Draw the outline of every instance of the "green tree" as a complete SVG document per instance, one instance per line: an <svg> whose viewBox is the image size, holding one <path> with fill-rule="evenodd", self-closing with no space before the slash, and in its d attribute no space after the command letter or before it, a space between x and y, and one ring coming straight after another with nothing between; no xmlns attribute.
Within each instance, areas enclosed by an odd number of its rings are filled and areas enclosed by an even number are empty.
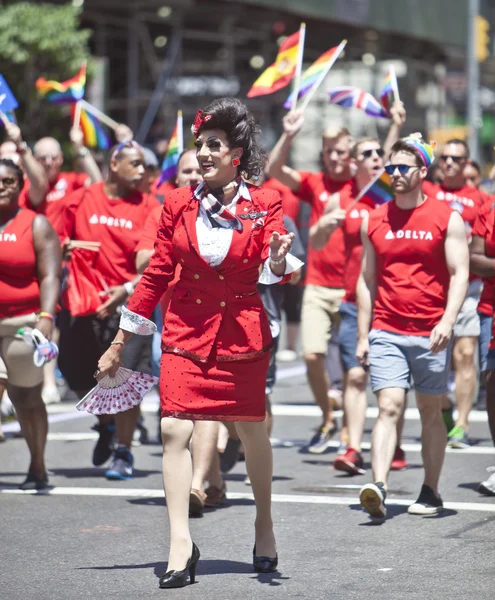
<svg viewBox="0 0 495 600"><path fill-rule="evenodd" d="M80 18L81 10L69 4L61 6L24 2L19 2L2 8L0 12L0 54L2 58L0 71L4 76L19 102L19 108L16 114L26 139L32 140L49 133L63 139L68 137L67 127L60 128L60 117L68 111L39 98L35 85L36 79L41 76L59 81L65 80L76 74L89 53L88 41L92 31L80 29Z"/></svg>

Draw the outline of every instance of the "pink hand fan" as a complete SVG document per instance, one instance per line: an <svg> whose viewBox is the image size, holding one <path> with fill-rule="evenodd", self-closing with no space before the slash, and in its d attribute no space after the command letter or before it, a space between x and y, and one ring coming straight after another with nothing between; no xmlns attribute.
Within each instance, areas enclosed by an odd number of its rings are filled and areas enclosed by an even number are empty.
<svg viewBox="0 0 495 600"><path fill-rule="evenodd" d="M147 393L158 383L159 379L151 375L140 373L121 367L116 373L115 377L105 376L75 407L80 411L86 411L94 415L109 414L114 414L125 411L139 404Z"/></svg>

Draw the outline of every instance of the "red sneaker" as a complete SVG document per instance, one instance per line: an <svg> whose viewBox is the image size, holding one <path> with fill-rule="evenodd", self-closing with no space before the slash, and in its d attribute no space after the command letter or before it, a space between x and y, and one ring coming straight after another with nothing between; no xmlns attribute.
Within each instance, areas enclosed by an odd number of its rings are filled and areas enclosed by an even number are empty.
<svg viewBox="0 0 495 600"><path fill-rule="evenodd" d="M353 475L364 474L367 472L363 467L363 461L361 453L351 448L348 448L345 454L340 456L337 456L334 462L334 469L346 472Z"/></svg>
<svg viewBox="0 0 495 600"><path fill-rule="evenodd" d="M391 470L399 471L400 470L404 470L408 468L408 464L406 460L404 451L398 446L395 451L393 459L391 465Z"/></svg>

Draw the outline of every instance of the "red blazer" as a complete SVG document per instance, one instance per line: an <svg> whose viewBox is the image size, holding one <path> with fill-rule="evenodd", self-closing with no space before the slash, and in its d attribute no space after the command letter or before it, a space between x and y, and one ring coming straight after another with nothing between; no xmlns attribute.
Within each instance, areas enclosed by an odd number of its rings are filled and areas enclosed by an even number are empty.
<svg viewBox="0 0 495 600"><path fill-rule="evenodd" d="M257 287L260 265L269 255L269 240L274 231L285 233L281 200L278 192L249 186L251 201L239 198L236 215L242 219L243 232L234 230L229 253L217 268L210 267L200 256L196 231L199 201L193 197L194 187L180 188L169 193L163 209L152 258L129 302L128 309L148 318L174 276L176 265L182 265L180 277L172 292L170 303L165 315L162 336L162 350L190 357L205 363L214 349L214 359L221 360L247 359L268 351L273 343L268 320ZM280 283L285 283L291 276L287 276ZM255 213L267 213L260 216Z"/></svg>

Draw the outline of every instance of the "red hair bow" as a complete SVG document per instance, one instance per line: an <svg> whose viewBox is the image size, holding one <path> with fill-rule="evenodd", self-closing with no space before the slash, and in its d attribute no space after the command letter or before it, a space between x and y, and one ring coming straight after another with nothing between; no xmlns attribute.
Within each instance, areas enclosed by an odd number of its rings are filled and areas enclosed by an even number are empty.
<svg viewBox="0 0 495 600"><path fill-rule="evenodd" d="M199 130L203 124L211 119L211 115L206 113L201 109L197 111L191 130L195 138L199 137L198 136Z"/></svg>

